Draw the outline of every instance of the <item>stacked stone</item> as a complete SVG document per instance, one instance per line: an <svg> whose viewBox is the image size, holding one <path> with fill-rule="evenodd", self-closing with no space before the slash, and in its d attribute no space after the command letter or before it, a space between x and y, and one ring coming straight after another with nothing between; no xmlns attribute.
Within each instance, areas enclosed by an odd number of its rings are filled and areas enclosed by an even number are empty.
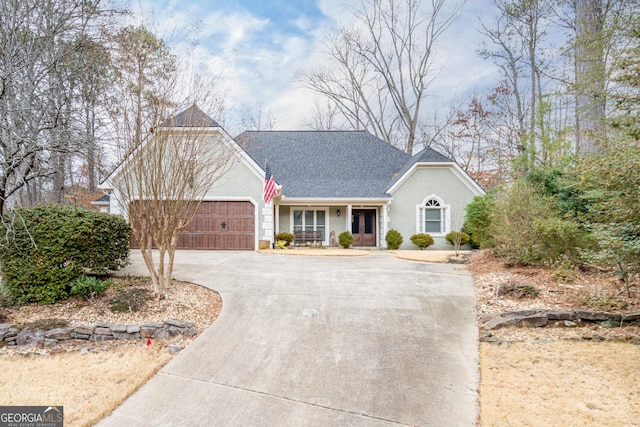
<svg viewBox="0 0 640 427"><path fill-rule="evenodd" d="M557 325L570 327L577 326L581 323L586 322L599 323L603 326L608 327L622 326L632 324L636 324L640 322L640 312L630 313L624 314L620 313L598 312L577 309L570 311L544 310L533 310L503 313L498 315L483 315L479 322L482 329L493 330L508 326L525 327L543 327L550 323Z"/></svg>
<svg viewBox="0 0 640 427"><path fill-rule="evenodd" d="M99 323L92 325L83 324L67 328L58 328L45 331L33 330L26 328L20 331L12 324L0 324L0 346L6 345L11 346L34 345L38 347L49 347L68 340L83 340L97 342L112 340L124 340L145 338L160 339L165 339L178 335L190 337L195 336L198 332L193 323L173 319L169 319L163 322L153 322L140 325L134 325Z"/></svg>

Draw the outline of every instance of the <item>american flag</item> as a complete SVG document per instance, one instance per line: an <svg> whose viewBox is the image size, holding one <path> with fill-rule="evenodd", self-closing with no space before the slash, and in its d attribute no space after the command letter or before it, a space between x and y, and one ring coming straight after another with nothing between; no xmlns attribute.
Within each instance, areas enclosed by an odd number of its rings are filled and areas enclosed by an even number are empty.
<svg viewBox="0 0 640 427"><path fill-rule="evenodd" d="M269 204L276 194L276 184L269 165L268 161L266 161L265 174L265 178L263 195L263 199L266 204Z"/></svg>

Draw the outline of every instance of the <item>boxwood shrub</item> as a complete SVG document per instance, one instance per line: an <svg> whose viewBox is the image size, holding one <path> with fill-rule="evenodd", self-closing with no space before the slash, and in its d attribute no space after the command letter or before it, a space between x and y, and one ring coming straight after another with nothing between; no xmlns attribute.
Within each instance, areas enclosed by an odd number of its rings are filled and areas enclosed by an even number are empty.
<svg viewBox="0 0 640 427"><path fill-rule="evenodd" d="M403 242L403 238L401 233L394 229L390 229L387 233L385 237L387 244L388 249L393 250L399 249Z"/></svg>
<svg viewBox="0 0 640 427"><path fill-rule="evenodd" d="M293 233L287 232L281 232L276 234L275 238L276 242L279 241L284 241L286 242L285 246L289 246L295 239L295 235Z"/></svg>
<svg viewBox="0 0 640 427"><path fill-rule="evenodd" d="M346 249L347 249L353 244L354 240L353 234L348 231L343 231L345 232L340 233L338 237L338 239L340 246Z"/></svg>
<svg viewBox="0 0 640 427"><path fill-rule="evenodd" d="M411 242L422 250L434 244L434 240L432 236L430 234L424 233L417 233L419 234L415 234L410 237Z"/></svg>
<svg viewBox="0 0 640 427"><path fill-rule="evenodd" d="M0 244L0 258L2 262L2 272L6 287L14 303L27 303L32 302L51 304L68 297L71 284L86 271L101 274L120 269L128 263L129 250L130 228L124 219L118 216L100 213L76 207L68 207L53 205L47 205L13 210L5 213L0 230L2 237Z"/></svg>

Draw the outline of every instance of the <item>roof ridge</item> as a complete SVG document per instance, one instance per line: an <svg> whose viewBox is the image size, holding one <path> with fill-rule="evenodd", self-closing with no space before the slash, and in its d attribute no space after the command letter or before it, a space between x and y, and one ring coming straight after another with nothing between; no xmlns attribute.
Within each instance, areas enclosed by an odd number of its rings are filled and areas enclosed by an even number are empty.
<svg viewBox="0 0 640 427"><path fill-rule="evenodd" d="M316 132L320 133L345 132L361 132L370 133L365 130L310 130L306 129L300 130L295 130L289 129L291 130L246 130L241 133L274 133L278 132L285 133L283 132L292 133L309 133Z"/></svg>

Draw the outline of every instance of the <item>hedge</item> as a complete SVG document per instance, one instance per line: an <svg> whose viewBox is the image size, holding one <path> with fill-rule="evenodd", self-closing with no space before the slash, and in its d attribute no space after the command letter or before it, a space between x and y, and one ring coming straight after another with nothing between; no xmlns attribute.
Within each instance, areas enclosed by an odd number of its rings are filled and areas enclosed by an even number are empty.
<svg viewBox="0 0 640 427"><path fill-rule="evenodd" d="M87 271L99 274L117 270L128 264L130 228L124 219L118 216L100 213L77 207L68 207L53 205L35 207L13 210L4 214L1 228L0 257L2 261L2 272L6 287L14 303L23 303L36 302L46 304L51 304L68 297L71 283Z"/></svg>

